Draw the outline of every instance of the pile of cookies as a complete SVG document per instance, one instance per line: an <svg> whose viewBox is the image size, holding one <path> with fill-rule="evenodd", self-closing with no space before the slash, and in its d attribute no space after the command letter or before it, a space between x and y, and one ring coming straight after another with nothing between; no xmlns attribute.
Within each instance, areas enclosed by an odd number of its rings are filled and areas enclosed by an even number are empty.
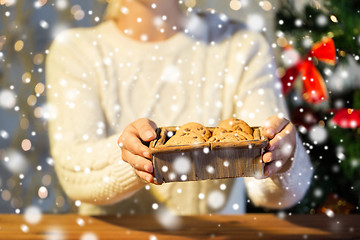
<svg viewBox="0 0 360 240"><path fill-rule="evenodd" d="M235 118L230 118L220 122L219 126L215 128L212 132L206 127L198 123L191 122L183 125L177 130L175 135L170 138L165 144L167 146L181 145L190 144L194 144L208 142L233 142L247 140L253 140L253 130L247 123L242 120Z"/></svg>
<svg viewBox="0 0 360 240"><path fill-rule="evenodd" d="M212 135L209 129L198 123L192 122L183 125L177 130L175 135L170 138L170 139L164 144L169 146L172 145L178 145L191 144L202 143L207 142Z"/></svg>
<svg viewBox="0 0 360 240"><path fill-rule="evenodd" d="M253 134L253 130L245 121L235 118L230 118L220 122L219 126L215 128L212 134L212 136L209 140L209 142L233 142L247 140L252 140L254 139Z"/></svg>

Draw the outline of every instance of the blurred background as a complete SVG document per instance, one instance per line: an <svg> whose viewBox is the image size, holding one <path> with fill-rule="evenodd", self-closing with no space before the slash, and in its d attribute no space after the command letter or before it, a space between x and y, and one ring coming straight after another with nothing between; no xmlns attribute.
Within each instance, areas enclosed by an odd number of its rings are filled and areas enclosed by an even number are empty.
<svg viewBox="0 0 360 240"><path fill-rule="evenodd" d="M315 172L310 189L304 199L293 208L278 212L282 214L305 213L323 213L330 217L339 213L359 213L360 195L360 26L360 0L264 0L181 0L187 12L196 9L207 11L212 9L248 24L249 28L264 34L273 50L278 67L277 74L282 80L291 118L295 124L314 165ZM67 199L58 182L54 170L54 163L49 153L47 130L47 119L50 113L46 103L45 59L51 42L58 33L68 28L93 26L101 23L106 5L106 1L94 0L81 1L69 0L0 0L0 213L21 213L29 207L35 207L45 213L58 213L75 211L77 203ZM248 201L247 212L268 212L269 210L255 207Z"/></svg>

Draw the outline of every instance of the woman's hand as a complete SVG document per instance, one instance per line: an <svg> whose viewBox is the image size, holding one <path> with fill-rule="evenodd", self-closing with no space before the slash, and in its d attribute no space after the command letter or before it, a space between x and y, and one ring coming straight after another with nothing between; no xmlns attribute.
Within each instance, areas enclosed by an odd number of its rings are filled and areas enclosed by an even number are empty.
<svg viewBox="0 0 360 240"><path fill-rule="evenodd" d="M287 171L291 166L294 154L296 147L296 130L293 124L288 120L284 118L278 117L278 115L274 115L267 119L263 128L263 134L270 140L268 145L266 149L267 151L263 156L263 160L265 163L264 176L267 177L277 173L281 173Z"/></svg>
<svg viewBox="0 0 360 240"><path fill-rule="evenodd" d="M148 142L154 140L156 137L156 124L152 121L146 118L142 118L133 122L126 127L123 132L118 139L118 143L122 150L122 159L128 163L134 168L136 173L139 177L147 182L154 183L154 178L152 174L153 170L153 166L151 161L149 159L152 157L148 147L144 145L141 141Z"/></svg>

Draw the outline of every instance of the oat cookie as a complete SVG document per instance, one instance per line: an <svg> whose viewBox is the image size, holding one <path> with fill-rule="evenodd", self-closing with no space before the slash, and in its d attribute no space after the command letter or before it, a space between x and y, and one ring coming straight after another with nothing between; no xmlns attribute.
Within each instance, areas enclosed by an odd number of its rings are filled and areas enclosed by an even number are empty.
<svg viewBox="0 0 360 240"><path fill-rule="evenodd" d="M254 139L253 135L243 131L239 130L236 130L231 132L233 133L243 137L245 141L246 140L252 140Z"/></svg>
<svg viewBox="0 0 360 240"><path fill-rule="evenodd" d="M251 135L253 135L253 131L251 127L244 121L240 119L235 118L231 117L233 118L226 119L220 122L219 127L223 128L229 131L241 130L242 131L247 133Z"/></svg>
<svg viewBox="0 0 360 240"><path fill-rule="evenodd" d="M235 142L239 141L246 140L243 136L239 135L236 133L231 132L227 132L219 135L214 135L207 141L210 142Z"/></svg>
<svg viewBox="0 0 360 240"><path fill-rule="evenodd" d="M189 122L181 126L177 132L176 133L176 134L186 132L192 132L196 133L200 135L206 140L211 137L211 133L206 127L201 124L193 122Z"/></svg>
<svg viewBox="0 0 360 240"><path fill-rule="evenodd" d="M223 128L219 127L215 127L213 131L212 136L216 135L220 135L227 132L227 130Z"/></svg>
<svg viewBox="0 0 360 240"><path fill-rule="evenodd" d="M202 143L206 142L204 138L197 134L191 133L183 133L180 137L180 135L175 135L168 140L165 144L166 146L181 145L195 144Z"/></svg>

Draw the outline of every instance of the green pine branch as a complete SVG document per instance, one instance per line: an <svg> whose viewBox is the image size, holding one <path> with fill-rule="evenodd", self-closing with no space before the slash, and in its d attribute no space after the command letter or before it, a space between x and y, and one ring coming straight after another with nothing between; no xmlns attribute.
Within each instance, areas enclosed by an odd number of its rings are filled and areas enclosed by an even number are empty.
<svg viewBox="0 0 360 240"><path fill-rule="evenodd" d="M283 20L284 24L278 26L278 29L295 39L294 45L300 52L304 53L309 49L305 49L302 45L302 40L306 37L310 37L314 42L319 41L322 37L327 36L332 37L340 54L341 60L345 60L345 54L360 55L360 1L356 0L325 0L323 8L317 9L312 5L308 4L304 9L303 13L295 12L291 6L287 5L281 8L277 14L277 20ZM323 25L318 22L320 18L325 18L328 22ZM301 20L301 27L295 24Z"/></svg>

